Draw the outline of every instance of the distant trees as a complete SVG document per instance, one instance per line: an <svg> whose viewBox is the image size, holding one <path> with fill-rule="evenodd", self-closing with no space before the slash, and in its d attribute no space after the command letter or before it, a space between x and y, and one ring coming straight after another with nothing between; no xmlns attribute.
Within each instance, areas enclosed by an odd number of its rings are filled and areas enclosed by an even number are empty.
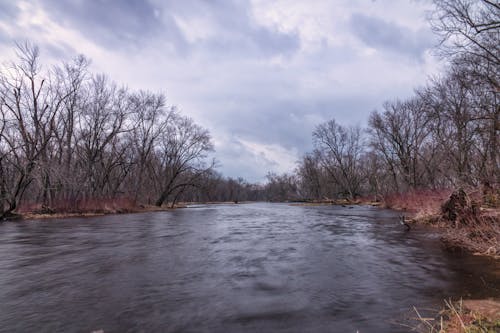
<svg viewBox="0 0 500 333"><path fill-rule="evenodd" d="M317 199L329 197L331 188L329 182L329 178L321 164L321 157L319 152L315 150L315 152L304 155L298 163L296 172L297 174L297 181L300 192L303 199Z"/></svg>
<svg viewBox="0 0 500 333"><path fill-rule="evenodd" d="M236 178L222 176L221 174L213 169L212 169L200 175L197 186L187 188L179 196L179 201L190 202L229 202L236 203L248 201L261 201L270 200L267 185L249 183L240 177Z"/></svg>
<svg viewBox="0 0 500 333"><path fill-rule="evenodd" d="M280 175L273 173L268 173L267 178L267 183L265 187L266 199L269 201L279 201L296 200L300 198L299 191L297 184L296 176L292 174L287 174L285 173Z"/></svg>

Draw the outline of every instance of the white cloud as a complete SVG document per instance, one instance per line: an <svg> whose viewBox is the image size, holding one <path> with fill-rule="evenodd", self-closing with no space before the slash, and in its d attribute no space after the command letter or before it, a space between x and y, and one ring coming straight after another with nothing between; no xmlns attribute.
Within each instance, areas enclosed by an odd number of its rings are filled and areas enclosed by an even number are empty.
<svg viewBox="0 0 500 333"><path fill-rule="evenodd" d="M18 15L9 19L0 16L0 41L30 39L41 46L42 56L51 63L80 52L91 58L93 71L107 73L112 78L134 89L140 88L166 92L168 101L179 106L182 111L210 130L215 139L216 155L222 165L221 171L231 176L242 175L251 180L261 180L268 171L280 172L291 171L300 155L311 148L311 131L319 123L334 117L341 123L363 123L370 112L385 100L411 94L413 88L424 83L428 75L440 69L437 61L417 42L414 52L421 54L419 62L408 50L385 44L385 39L371 40L371 35L358 35L353 32L352 16L360 13L372 24L378 24L389 32L400 27L417 38L421 38L419 32L429 28L424 18L429 4L424 1L379 0L375 1L331 1L253 0L249 2L200 3L193 1L157 1L142 11L125 13L126 5L117 12L141 22L140 13L155 21L144 31L139 23L119 36L115 30L123 25L113 22L113 15L107 16L109 21L97 21L91 12L75 12L68 3L41 0L36 2L17 2ZM11 59L13 54L11 46L3 43L0 60ZM119 46L132 40L141 44L132 48ZM105 33L108 41L115 41L107 44L97 34ZM121 6L119 2L105 6ZM85 25L86 20L92 20L92 24ZM85 7L87 1L78 4ZM90 29L98 23L98 29Z"/></svg>

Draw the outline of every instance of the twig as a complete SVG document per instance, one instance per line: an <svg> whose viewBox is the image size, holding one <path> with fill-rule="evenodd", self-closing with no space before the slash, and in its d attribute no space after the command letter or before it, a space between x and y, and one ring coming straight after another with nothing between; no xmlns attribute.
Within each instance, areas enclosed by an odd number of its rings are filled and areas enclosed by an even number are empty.
<svg viewBox="0 0 500 333"><path fill-rule="evenodd" d="M463 321L460 315L457 311L455 307L453 305L450 299L450 301L445 300L445 304L449 307L448 308L454 312L459 320L461 325L465 332L467 330ZM462 305L461 307L462 301L461 299L460 302L460 313L462 310Z"/></svg>

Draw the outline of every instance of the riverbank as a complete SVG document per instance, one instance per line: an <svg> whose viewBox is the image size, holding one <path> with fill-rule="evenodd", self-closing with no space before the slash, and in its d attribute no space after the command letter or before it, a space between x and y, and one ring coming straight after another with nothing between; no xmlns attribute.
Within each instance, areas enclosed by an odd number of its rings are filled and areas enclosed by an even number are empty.
<svg viewBox="0 0 500 333"><path fill-rule="evenodd" d="M353 200L343 199L335 199L313 200L289 203L294 206L311 206L334 205L344 206L367 205L400 211L405 223L409 225L425 225L434 228L441 236L441 241L449 250L460 251L466 251L476 255L486 255L500 260L500 196L497 192L493 193L472 189L468 191L461 189L455 191L449 190L430 190L412 191L385 196L381 201L375 201L371 198L358 198Z"/></svg>
<svg viewBox="0 0 500 333"><path fill-rule="evenodd" d="M473 188L466 192L463 188L455 190L429 191L410 192L386 197L382 205L383 207L401 211L407 223L411 225L424 225L432 227L441 234L441 241L448 250L457 251L465 251L476 255L487 256L496 260L500 259L500 214L498 193L486 193ZM463 332L500 332L500 301L491 299L483 299L481 300L461 300L457 302L445 301L445 308L434 318L424 318L416 311L418 324L415 331L422 332L456 333Z"/></svg>
<svg viewBox="0 0 500 333"><path fill-rule="evenodd" d="M383 205L383 202L377 201L372 201L368 199L363 198L361 199L356 199L352 200L346 199L332 199L314 200L294 201L288 202L293 206L313 206L334 205L342 206L359 205L368 205L377 207Z"/></svg>
<svg viewBox="0 0 500 333"><path fill-rule="evenodd" d="M53 219L77 217L90 217L119 214L128 214L150 212L167 211L180 208L185 208L191 205L228 205L245 204L251 202L236 202L232 201L222 202L181 202L174 205L169 204L165 204L160 207L152 205L135 204L127 201L119 200L103 200L97 203L81 205L74 207L45 207L39 204L35 205L26 205L16 212L10 215L6 220L21 220L44 219Z"/></svg>
<svg viewBox="0 0 500 333"><path fill-rule="evenodd" d="M441 234L441 240L448 249L456 251L466 251L476 255L486 255L500 260L500 210L498 197L490 194L486 197L481 191L458 189L456 190L428 191L410 192L387 197L382 203L382 207L401 211L405 217L405 221L410 224L418 224L433 227Z"/></svg>
<svg viewBox="0 0 500 333"><path fill-rule="evenodd" d="M149 212L166 211L178 208L185 208L186 204L181 203L173 206L169 205L164 205L160 207L153 205L134 204L130 202L125 202L122 200L103 200L97 204L89 205L87 204L69 208L65 207L47 207L40 205L26 205L10 216L7 220L22 220L45 219L53 219L77 217L91 217L118 214L128 214Z"/></svg>
<svg viewBox="0 0 500 333"><path fill-rule="evenodd" d="M498 195L489 193L485 196L481 196L482 192L474 189L467 191L460 189L455 191L451 190L433 190L413 191L386 196L380 201L375 201L370 198L360 198L353 200L342 199L336 200L324 199L291 204L295 206L309 206L332 205L350 206L355 205L370 205L400 211L405 223L412 225L425 225L434 228L441 236L441 241L449 250L458 251L465 251L478 255L486 255L500 260L500 211Z"/></svg>

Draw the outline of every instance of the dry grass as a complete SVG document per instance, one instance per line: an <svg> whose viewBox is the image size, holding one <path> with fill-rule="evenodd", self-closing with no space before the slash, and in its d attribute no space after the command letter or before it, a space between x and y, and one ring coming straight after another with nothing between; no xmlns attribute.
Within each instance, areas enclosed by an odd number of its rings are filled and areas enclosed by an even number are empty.
<svg viewBox="0 0 500 333"><path fill-rule="evenodd" d="M170 210L170 206L164 206L160 207L149 205L139 205L133 200L126 197L121 198L107 199L90 199L70 201L58 201L49 207L42 206L41 204L25 203L16 211L21 215L23 219L34 219L57 218L73 217L92 216L96 216L108 214L114 214L131 213ZM186 205L178 204L173 208L182 208Z"/></svg>
<svg viewBox="0 0 500 333"><path fill-rule="evenodd" d="M442 240L449 249L464 249L472 253L492 256L500 259L500 211L499 207L491 208L492 200L488 200L488 204L485 208L484 200L481 196L482 191L475 189L469 189L465 195L466 207L453 207L457 216L454 220L450 220L443 208L452 193L457 193L447 189L437 191L425 190L392 195L386 197L384 201L384 207L408 212L413 223L426 224L435 227L442 232Z"/></svg>
<svg viewBox="0 0 500 333"><path fill-rule="evenodd" d="M452 192L450 189L443 189L441 190L418 190L402 193L392 194L385 197L383 207L397 210L406 211L413 214L416 219L425 216L432 216L440 213L442 203L449 197Z"/></svg>
<svg viewBox="0 0 500 333"><path fill-rule="evenodd" d="M445 300L445 307L441 310L436 318L423 317L415 307L414 309L416 317L412 318L416 324L412 327L412 331L426 333L495 333L500 331L500 303L492 300L472 300L453 302L450 300Z"/></svg>
<svg viewBox="0 0 500 333"><path fill-rule="evenodd" d="M475 254L486 255L491 256L500 260L500 220L498 216L488 216L480 215L474 222L463 225L459 225L454 228L447 228L442 237L442 239L448 248L456 249L463 248Z"/></svg>
<svg viewBox="0 0 500 333"><path fill-rule="evenodd" d="M137 205L133 199L126 197L121 197L117 198L92 198L72 200L58 200L52 203L49 208L39 204L23 204L17 211L22 214L30 213L35 214L93 214L116 213L121 213L134 211L137 209Z"/></svg>

